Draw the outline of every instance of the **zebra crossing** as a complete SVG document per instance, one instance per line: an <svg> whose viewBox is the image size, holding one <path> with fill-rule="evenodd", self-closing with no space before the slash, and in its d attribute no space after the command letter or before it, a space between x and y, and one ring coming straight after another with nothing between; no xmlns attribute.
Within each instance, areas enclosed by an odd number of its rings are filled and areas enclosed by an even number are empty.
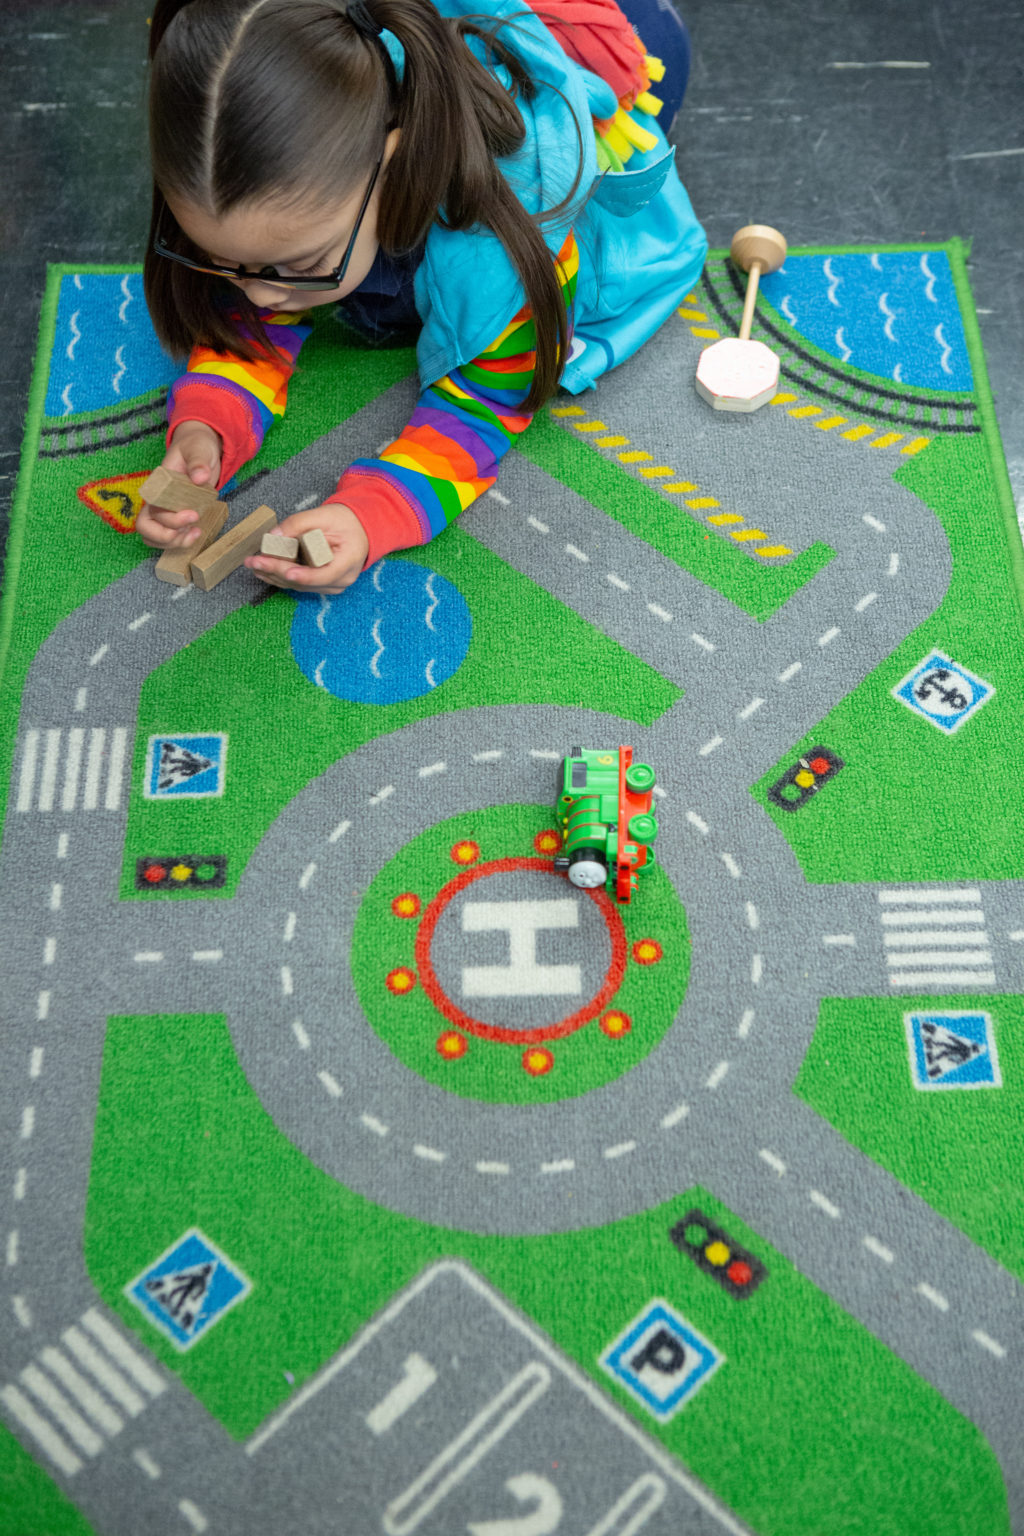
<svg viewBox="0 0 1024 1536"><path fill-rule="evenodd" d="M890 986L916 988L944 986L973 989L995 984L992 952L979 891L971 887L882 889L877 893Z"/></svg>
<svg viewBox="0 0 1024 1536"><path fill-rule="evenodd" d="M121 806L128 746L128 729L124 727L75 727L67 728L28 729L22 741L15 809L18 813L87 810L117 810Z"/></svg>
<svg viewBox="0 0 1024 1536"><path fill-rule="evenodd" d="M84 1466L82 1456L93 1458L123 1429L126 1417L135 1418L166 1389L166 1381L95 1306L61 1334L62 1348L47 1345L19 1374L18 1383L10 1382L0 1388L0 1399L8 1419L25 1431L58 1470L71 1477Z"/></svg>

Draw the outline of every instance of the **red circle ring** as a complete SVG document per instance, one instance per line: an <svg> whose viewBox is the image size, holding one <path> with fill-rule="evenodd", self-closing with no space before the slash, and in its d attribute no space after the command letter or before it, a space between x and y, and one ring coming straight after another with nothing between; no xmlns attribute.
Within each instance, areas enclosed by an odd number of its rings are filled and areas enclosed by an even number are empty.
<svg viewBox="0 0 1024 1536"><path fill-rule="evenodd" d="M421 987L441 1013L452 1023L477 1037L509 1044L530 1045L564 1037L583 1025L604 1007L621 985L627 962L627 944L619 913L603 889L582 890L600 909L608 930L612 956L604 984L591 1000L570 1016L556 1023L529 1030L516 1030L489 1024L474 1018L452 1002L439 983L430 958L430 949L435 929L442 913L455 895L475 881L494 873L523 869L553 870L553 859L511 857L491 861L464 871L442 888L429 904L418 928L415 949L415 959Z"/></svg>

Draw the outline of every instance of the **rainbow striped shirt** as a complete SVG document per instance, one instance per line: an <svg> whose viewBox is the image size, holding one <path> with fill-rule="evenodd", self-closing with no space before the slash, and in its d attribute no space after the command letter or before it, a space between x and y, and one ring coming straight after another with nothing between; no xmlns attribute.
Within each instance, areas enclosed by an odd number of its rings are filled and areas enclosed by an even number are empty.
<svg viewBox="0 0 1024 1536"><path fill-rule="evenodd" d="M499 461L532 418L521 408L531 385L535 364L536 332L529 306L519 311L495 340L476 358L423 389L407 427L377 458L356 460L345 472L329 501L345 504L360 518L370 542L368 565L391 550L428 542L495 482ZM284 412L288 385L300 348L312 328L301 319L268 313L263 317L275 343L275 357L251 363L197 346L190 359L187 372L172 388L167 408L171 431L184 420L202 419L221 435L224 445L221 484L258 451L268 425ZM566 306L571 316L579 261L576 243L571 232L555 259Z"/></svg>

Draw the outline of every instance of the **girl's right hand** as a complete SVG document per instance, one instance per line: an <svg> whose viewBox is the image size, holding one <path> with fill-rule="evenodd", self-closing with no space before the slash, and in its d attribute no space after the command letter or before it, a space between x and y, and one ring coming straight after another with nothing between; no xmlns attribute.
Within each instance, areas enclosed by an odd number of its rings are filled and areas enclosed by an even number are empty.
<svg viewBox="0 0 1024 1536"><path fill-rule="evenodd" d="M186 421L176 428L161 466L167 470L188 475L195 485L215 486L220 476L222 451L222 439L212 428L198 421ZM171 512L143 503L135 523L136 531L148 546L161 549L187 547L199 537L198 510Z"/></svg>

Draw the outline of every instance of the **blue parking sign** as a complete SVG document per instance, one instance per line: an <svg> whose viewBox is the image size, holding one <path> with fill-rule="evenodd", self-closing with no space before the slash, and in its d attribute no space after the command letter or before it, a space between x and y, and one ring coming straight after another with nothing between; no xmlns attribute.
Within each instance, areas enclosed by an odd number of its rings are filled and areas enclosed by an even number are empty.
<svg viewBox="0 0 1024 1536"><path fill-rule="evenodd" d="M156 1327L166 1335L179 1350L188 1350L208 1328L248 1294L252 1284L238 1267L197 1228L193 1228L125 1287L125 1293Z"/></svg>
<svg viewBox="0 0 1024 1536"><path fill-rule="evenodd" d="M702 1335L664 1300L654 1299L626 1328L599 1358L601 1366L660 1422L668 1422L723 1363L725 1357Z"/></svg>
<svg viewBox="0 0 1024 1536"><path fill-rule="evenodd" d="M936 649L892 690L893 695L915 712L920 714L945 733L952 734L995 692L994 688Z"/></svg>

